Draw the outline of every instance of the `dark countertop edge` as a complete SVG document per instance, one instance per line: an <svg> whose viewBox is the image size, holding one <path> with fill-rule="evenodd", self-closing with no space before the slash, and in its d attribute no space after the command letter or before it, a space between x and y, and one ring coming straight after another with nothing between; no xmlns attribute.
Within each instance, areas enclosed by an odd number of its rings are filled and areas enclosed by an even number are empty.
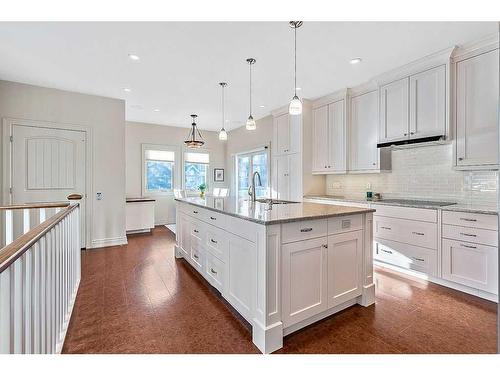
<svg viewBox="0 0 500 375"><path fill-rule="evenodd" d="M155 202L156 200L157 199L149 198L126 198L126 203L130 203L147 202Z"/></svg>
<svg viewBox="0 0 500 375"><path fill-rule="evenodd" d="M210 207L181 199L176 198L173 200L183 203L189 204L198 207L230 216L244 220L267 226L268 225L280 224L299 221L303 221L319 219L323 219L331 217L335 217L352 215L361 214L372 213L377 210L371 209L364 209L357 207L352 207L360 211L349 213L326 214L322 215L310 216L295 218L279 219L268 221L264 221L246 216L228 212L216 209L217 208Z"/></svg>
<svg viewBox="0 0 500 375"><path fill-rule="evenodd" d="M373 200L371 201L351 198L330 197L309 195L308 196L304 196L304 198L309 199L313 199L329 201L337 201L357 203L364 204L376 204L389 206L404 207L416 208L429 209L438 209L443 211L447 211L462 212L483 214L494 215L498 215L498 209L479 208L475 208L463 207L461 203L457 203L446 206L422 205L417 205L397 203L386 202L378 200Z"/></svg>

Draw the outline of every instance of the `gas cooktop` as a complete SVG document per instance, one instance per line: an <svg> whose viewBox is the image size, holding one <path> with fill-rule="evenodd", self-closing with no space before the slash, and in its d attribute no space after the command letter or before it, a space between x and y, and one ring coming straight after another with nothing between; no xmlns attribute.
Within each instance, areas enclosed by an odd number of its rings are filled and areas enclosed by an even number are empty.
<svg viewBox="0 0 500 375"><path fill-rule="evenodd" d="M412 205L433 206L445 206L457 204L454 202L432 201L417 200L407 199L380 199L379 202L384 203L390 203L406 205ZM374 200L373 202L378 202Z"/></svg>

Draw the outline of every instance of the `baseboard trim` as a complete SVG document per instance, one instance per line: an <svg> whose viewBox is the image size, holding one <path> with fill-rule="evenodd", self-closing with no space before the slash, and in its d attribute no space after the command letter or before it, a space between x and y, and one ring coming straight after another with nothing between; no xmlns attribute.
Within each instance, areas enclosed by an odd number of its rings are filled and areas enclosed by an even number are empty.
<svg viewBox="0 0 500 375"><path fill-rule="evenodd" d="M107 238L92 240L92 248L97 248L113 246L125 245L128 243L126 235L122 237Z"/></svg>

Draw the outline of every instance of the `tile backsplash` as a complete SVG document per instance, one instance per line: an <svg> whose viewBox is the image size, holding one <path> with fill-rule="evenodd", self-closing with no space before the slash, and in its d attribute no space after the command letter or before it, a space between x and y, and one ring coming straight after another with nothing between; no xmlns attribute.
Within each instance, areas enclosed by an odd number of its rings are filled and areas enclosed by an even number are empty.
<svg viewBox="0 0 500 375"><path fill-rule="evenodd" d="M392 171L387 173L371 174L328 175L326 179L326 190L329 195L349 196L355 198L365 198L366 191L379 192L383 197L427 199L454 201L458 203L469 203L491 205L497 205L498 171L457 171L452 169L452 159L453 151L451 143L446 145L433 146L396 150L392 150ZM367 188L368 184L371 184L371 188Z"/></svg>

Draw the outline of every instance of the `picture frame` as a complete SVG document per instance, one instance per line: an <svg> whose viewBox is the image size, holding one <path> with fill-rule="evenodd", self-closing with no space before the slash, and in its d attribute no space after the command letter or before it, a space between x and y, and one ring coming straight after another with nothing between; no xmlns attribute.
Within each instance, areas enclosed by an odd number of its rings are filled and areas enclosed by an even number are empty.
<svg viewBox="0 0 500 375"><path fill-rule="evenodd" d="M214 181L217 182L224 182L224 169L220 168L214 168Z"/></svg>

